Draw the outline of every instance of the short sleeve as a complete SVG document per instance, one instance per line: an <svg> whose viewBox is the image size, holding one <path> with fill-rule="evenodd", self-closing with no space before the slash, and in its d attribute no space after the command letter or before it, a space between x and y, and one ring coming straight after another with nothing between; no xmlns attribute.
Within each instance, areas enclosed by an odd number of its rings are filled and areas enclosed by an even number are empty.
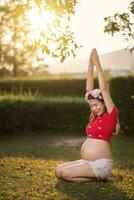
<svg viewBox="0 0 134 200"><path fill-rule="evenodd" d="M108 113L108 114L110 118L113 118L117 120L118 116L118 110L116 106L115 105L110 113Z"/></svg>
<svg viewBox="0 0 134 200"><path fill-rule="evenodd" d="M107 115L106 113L105 118L103 122L104 124L104 130L103 131L108 134L111 135L115 130L118 118L118 111L116 107L114 106L111 112L109 114L107 111Z"/></svg>

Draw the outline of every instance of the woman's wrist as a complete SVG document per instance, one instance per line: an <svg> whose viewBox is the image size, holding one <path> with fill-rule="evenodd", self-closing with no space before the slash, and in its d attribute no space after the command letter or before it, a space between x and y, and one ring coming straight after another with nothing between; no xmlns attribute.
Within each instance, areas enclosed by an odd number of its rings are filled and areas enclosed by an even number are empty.
<svg viewBox="0 0 134 200"><path fill-rule="evenodd" d="M99 69L101 69L101 65L99 59L96 63L96 67Z"/></svg>
<svg viewBox="0 0 134 200"><path fill-rule="evenodd" d="M94 65L91 63L89 63L88 68L93 69Z"/></svg>

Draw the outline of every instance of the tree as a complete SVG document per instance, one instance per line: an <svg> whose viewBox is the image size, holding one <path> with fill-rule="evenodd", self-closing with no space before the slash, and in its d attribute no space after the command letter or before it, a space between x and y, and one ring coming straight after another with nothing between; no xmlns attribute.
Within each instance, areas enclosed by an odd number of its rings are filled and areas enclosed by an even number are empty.
<svg viewBox="0 0 134 200"><path fill-rule="evenodd" d="M128 43L128 47L132 52L134 49L134 0L133 1L132 0L128 9L130 10L127 12L125 12L120 14L118 13L114 14L114 16L109 16L104 18L104 21L107 23L104 28L104 32L110 33L112 36L116 33L120 31L125 38L125 39Z"/></svg>
<svg viewBox="0 0 134 200"><path fill-rule="evenodd" d="M44 58L46 54L56 58L60 58L62 63L67 57L72 55L75 56L76 51L79 47L77 43L75 42L73 32L70 30L69 23L71 15L73 15L75 11L76 0L21 0L18 1L14 0L7 0L0 2L0 64L0 68L10 68L12 71L14 76L18 76L18 71L20 67L26 68L36 63L41 64L45 62ZM31 23L35 21L29 17L29 13L36 14L40 16L39 20L41 19L44 23L46 19L47 21L48 15L45 16L44 13L48 13L53 16L53 20L46 25L46 29L41 29L41 26L34 27Z"/></svg>

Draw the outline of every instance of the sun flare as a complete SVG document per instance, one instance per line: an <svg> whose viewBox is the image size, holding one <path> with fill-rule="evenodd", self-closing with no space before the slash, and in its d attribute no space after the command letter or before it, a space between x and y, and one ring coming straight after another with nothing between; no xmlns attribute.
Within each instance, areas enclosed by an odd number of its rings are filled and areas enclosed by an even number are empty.
<svg viewBox="0 0 134 200"><path fill-rule="evenodd" d="M55 18L54 14L47 11L46 11L43 13L39 13L39 12L36 8L32 8L34 9L29 10L26 15L30 22L31 28L35 29L39 29L40 31L40 29L44 30L46 26L47 26L53 22Z"/></svg>
<svg viewBox="0 0 134 200"><path fill-rule="evenodd" d="M36 6L33 6L31 9L26 12L26 16L29 21L29 39L33 42L37 39L39 39L41 35L41 33L42 33L48 32L48 30L56 18L55 14L48 11L43 11L39 10Z"/></svg>

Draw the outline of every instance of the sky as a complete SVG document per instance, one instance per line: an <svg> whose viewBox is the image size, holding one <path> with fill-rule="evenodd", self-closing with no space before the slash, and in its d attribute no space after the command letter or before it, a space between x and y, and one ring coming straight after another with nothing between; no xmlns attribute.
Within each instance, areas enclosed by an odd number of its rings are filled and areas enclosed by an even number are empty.
<svg viewBox="0 0 134 200"><path fill-rule="evenodd" d="M76 12L71 21L71 27L74 32L76 41L77 41L84 47L80 49L79 54L79 55L83 56L88 55L89 51L94 47L96 47L101 54L113 51L119 49L120 49L126 46L126 43L123 42L123 38L120 33L113 37L112 36L108 34L103 32L103 29L105 25L105 23L103 19L104 17L112 15L118 12L122 13L123 12L128 11L128 7L130 2L130 0L79 0L79 2L76 7Z"/></svg>
<svg viewBox="0 0 134 200"><path fill-rule="evenodd" d="M103 18L114 14L117 12L120 13L128 11L128 7L131 1L129 0L78 0L75 11L75 15L71 17L70 26L71 24L71 29L74 33L74 37L78 44L84 46L78 50L77 54L76 59L88 56L92 48L97 48L99 54L103 54L106 53L125 48L127 45L123 40L123 39L122 35L118 33L113 38L112 36L108 34L103 32L103 29L105 25ZM75 59L71 57L65 60L65 62ZM54 61L54 63L58 63L60 61Z"/></svg>

